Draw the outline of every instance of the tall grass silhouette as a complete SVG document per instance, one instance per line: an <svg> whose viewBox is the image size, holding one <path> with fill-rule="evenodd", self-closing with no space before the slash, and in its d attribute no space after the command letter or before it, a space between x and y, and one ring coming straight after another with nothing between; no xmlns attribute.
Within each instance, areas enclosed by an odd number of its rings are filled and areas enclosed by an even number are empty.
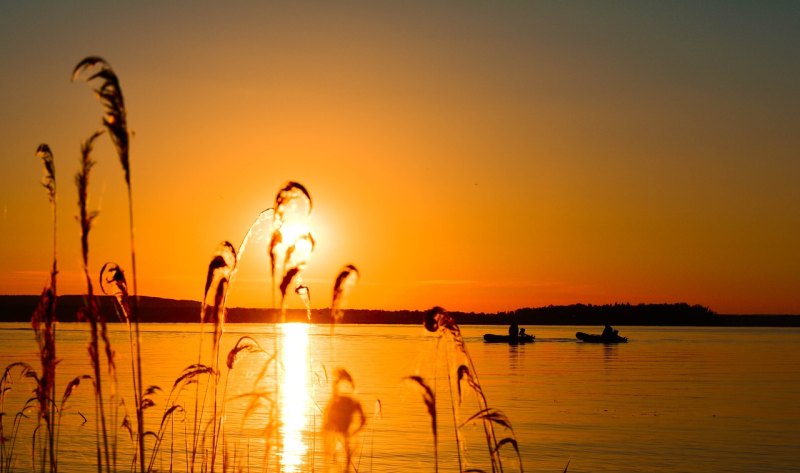
<svg viewBox="0 0 800 473"><path fill-rule="evenodd" d="M0 378L0 473L16 470L22 427L35 420L30 441L31 469L57 473L60 434L69 400L81 384L91 382L94 414L90 416L94 426L93 456L97 472L181 470L203 472L284 471L281 454L284 446L281 387L287 367L288 350L278 344L279 335L276 329L271 350L257 336L241 335L223 355L228 296L245 250L256 244L269 258L269 287L263 289L272 293L271 321L285 323L289 297L298 296L311 322L311 292L301 278L317 245L310 226L313 203L307 187L290 180L278 189L273 207L262 212L245 235L238 251L228 240L220 244L210 261L204 281L199 320L199 349L197 360L178 373L167 393L157 386L144 384L143 378L130 161L130 136L127 126L127 114L119 80L110 65L100 57L88 56L76 65L71 79L83 78L97 87L93 88L103 107L102 129L93 133L81 144L79 168L75 178L78 197L81 267L87 291L77 317L88 324L88 351L91 374L79 374L70 380L59 398L56 387L56 355L57 251L55 162L50 147L42 143L35 152L45 168L44 186L53 212L53 259L49 278L31 318L41 371L24 362L9 363ZM460 472L504 472L502 451L513 449L522 469L519 449L509 418L489 405L457 323L444 309L436 307L425 313L423 324L445 354L449 398ZM344 322L346 298L360 274L355 265L347 264L334 277L330 311L330 370L322 365L331 392L324 406L312 399L316 408L312 436L323 438L325 471L360 472L368 417L355 391L356 382L350 370L337 364L335 327ZM89 203L94 144L104 133L109 135L123 170L128 202L132 286L121 264L106 262L95 281L90 274L90 234L97 215ZM121 406L131 405L118 390L116 359L109 338L107 318L94 287L97 282L101 293L112 297L117 319L127 327L135 424ZM435 372L433 382L415 374L404 378L420 390L432 431L435 471L439 471L440 416ZM473 467L462 455L466 448L464 431L471 425L481 426L490 468ZM251 390L229 394L229 385L246 356L256 369ZM251 465L250 440L233 429L245 430L245 422L261 422L259 438L264 447L260 465ZM119 435L129 433L132 453L129 465L118 466ZM229 405L243 401L241 425L228 421ZM267 240L251 241L255 227L272 220ZM160 419L149 430L145 428L145 413L149 414L162 401ZM462 401L471 395L479 407L462 414ZM317 471L314 444L306 471ZM375 418L381 415L381 401L376 400ZM309 379L313 376L311 363L306 367ZM317 427L316 414L323 418Z"/></svg>
<svg viewBox="0 0 800 473"><path fill-rule="evenodd" d="M15 461L15 450L21 427L22 421L29 417L25 412L35 408L36 396L29 396L26 392L20 401L19 396L14 396L15 399L11 399L15 386L29 380L33 380L34 388L29 391L35 393L38 385L38 377L35 371L29 364L22 362L12 362L5 368L0 381L0 439L0 472L7 472L14 471ZM10 404L15 401L21 404L13 414L10 428L6 428L6 419L11 411ZM35 438L31 442L35 450ZM35 454L31 460L35 461Z"/></svg>
<svg viewBox="0 0 800 473"><path fill-rule="evenodd" d="M129 347L131 355L131 373L136 373L136 366L134 357L136 344L131 327L131 309L127 281L123 269L115 263L111 262L106 262L100 270L99 283L100 287L103 294L113 296L116 303L114 307L119 320L125 323L129 337ZM121 402L113 402L112 421L112 425L119 426L119 409L124 400L118 400ZM116 468L117 438L118 429L114 429L113 434L112 450L114 461L114 465ZM123 424L129 429L129 421L126 413ZM115 392L111 400L118 401L117 397ZM114 386L118 383L115 379ZM141 404L143 410L145 404Z"/></svg>
<svg viewBox="0 0 800 473"><path fill-rule="evenodd" d="M211 471L214 471L219 443L219 433L221 429L223 416L218 415L219 359L220 341L223 333L226 313L225 304L230 278L236 267L237 263L236 251L230 242L226 241L221 244L209 265L207 275L201 311L201 325L206 322L213 323L212 354L211 368L213 389L212 394L213 409L211 419L211 454L210 459ZM203 410L201 406L201 414Z"/></svg>
<svg viewBox="0 0 800 473"><path fill-rule="evenodd" d="M53 258L49 283L43 290L31 321L38 347L41 369L36 389L36 395L39 407L39 418L45 422L45 441L39 443L42 447L40 461L43 470L45 464L49 464L49 470L53 473L57 471L57 461L55 444L56 432L56 410L54 405L56 388L56 314L57 292L57 215L55 163L51 148L43 142L37 149L36 154L42 161L44 168L43 186L47 191L52 213L53 245Z"/></svg>
<svg viewBox="0 0 800 473"><path fill-rule="evenodd" d="M143 392L141 366L141 344L139 326L138 299L133 206L130 163L130 136L127 125L127 112L119 80L109 63L99 56L88 56L79 62L73 70L71 80L73 81L88 71L95 71L86 78L86 82L98 82L99 84L94 90L104 108L103 125L111 138L123 170L128 197L128 205L131 265L133 280L133 301L131 313L135 337L136 360L134 374L135 405L137 425L138 455L141 473L145 472L144 461L145 452L144 437Z"/></svg>
<svg viewBox="0 0 800 473"><path fill-rule="evenodd" d="M444 309L437 306L424 313L423 325L428 332L437 335L439 340L444 342L445 362L447 369L448 388L451 395L451 408L456 435L457 448L459 453L459 464L462 465L462 453L466 447L461 430L477 421L482 427L486 443L486 449L492 473L503 472L504 468L501 450L507 445L514 449L519 470L523 471L521 456L516 438L509 418L502 412L489 406L485 395L478 379L477 372L459 327L454 318ZM435 387L431 388L419 377L411 377L413 381L424 389L423 399L432 421L432 429L435 443L437 438L435 399ZM478 408L476 412L463 416L459 414L465 388L474 395ZM508 435L502 438L498 438L496 427L501 428ZM481 469L470 468L463 471L486 471ZM458 404L452 393L457 392Z"/></svg>
<svg viewBox="0 0 800 473"><path fill-rule="evenodd" d="M344 455L343 470L348 473L351 467L358 471L353 462L354 450L352 440L364 427L367 420L360 402L352 395L356 384L349 372L345 368L337 367L334 371L331 388L331 396L323 414L323 431L325 435L325 451L328 462L334 465L338 463L338 446L340 445ZM330 313L331 347L332 362L336 364L336 359L333 334L336 324L341 323L344 316L343 306L346 294L358 278L359 274L358 270L353 264L348 264L341 269L334 281Z"/></svg>
<svg viewBox="0 0 800 473"><path fill-rule="evenodd" d="M75 177L75 182L78 190L79 220L81 231L81 251L83 270L86 282L86 305L79 311L78 319L87 321L90 326L89 356L93 372L93 382L95 398L96 428L98 439L96 451L97 455L97 472L102 472L104 466L107 473L116 468L112 463L112 446L109 441L109 435L105 409L105 398L103 393L101 348L100 343L102 338L106 359L107 370L113 381L115 374L114 358L107 333L105 319L99 308L89 270L89 235L93 221L97 215L97 211L88 211L90 174L95 162L90 158L94 142L103 132L96 132L81 144L81 153L80 168Z"/></svg>

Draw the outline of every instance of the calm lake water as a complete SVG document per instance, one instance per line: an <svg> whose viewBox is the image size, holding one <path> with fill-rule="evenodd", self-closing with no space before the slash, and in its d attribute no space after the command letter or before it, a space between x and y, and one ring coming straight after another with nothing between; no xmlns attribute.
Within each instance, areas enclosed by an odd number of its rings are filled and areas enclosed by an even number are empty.
<svg viewBox="0 0 800 473"><path fill-rule="evenodd" d="M501 410L510 420L526 471L562 472L569 461L569 472L800 472L800 328L733 328L617 327L631 340L629 344L605 346L575 342L575 331L599 332L601 327L526 326L537 342L519 346L482 343L482 333L504 333L505 327L464 326L462 332L488 406ZM263 373L268 355L242 353L232 371L223 368L226 404L226 440L228 449L237 453L233 462L246 471L264 471L264 428L269 420L264 407L245 414L253 398L275 399L282 418L280 452L265 466L268 471L324 471L321 411L331 397L331 378L337 366L345 368L354 381L353 397L359 400L368 422L355 439L358 472L435 471L431 422L419 389L405 377L419 374L436 391L439 471L459 471L454 419L464 420L479 409L465 384L460 406L457 392L448 388L448 374L455 377L453 355L444 342L417 326L341 325L332 337L328 326L289 325L276 327L269 325L229 325L223 339L221 362L239 338L248 334L281 360L277 373L273 364ZM157 385L165 391L154 394L155 407L148 410L147 428L157 429L171 387L184 368L197 361L200 346L198 325L155 324L143 326L144 386ZM59 446L61 471L95 471L94 403L87 383L67 402ZM91 372L86 355L88 336L84 324L61 324L58 334L59 393L72 377ZM0 324L0 364L26 360L38 369L34 336L26 324ZM154 466L163 471L185 471L187 461L181 433L187 426L177 415ZM489 469L482 428L468 424L459 430L467 450L460 456L464 468ZM111 338L116 353L120 396L130 403L130 361L127 331L113 325ZM18 471L30 470L30 433L25 437L23 424L14 452ZM5 433L16 410L14 392L26 392L26 380L18 379L5 399ZM130 456L128 433L119 432L119 469L124 471ZM505 471L518 471L513 447L503 446ZM498 440L513 434L497 427ZM210 337L202 343L208 350ZM280 381L275 392L275 375Z"/></svg>

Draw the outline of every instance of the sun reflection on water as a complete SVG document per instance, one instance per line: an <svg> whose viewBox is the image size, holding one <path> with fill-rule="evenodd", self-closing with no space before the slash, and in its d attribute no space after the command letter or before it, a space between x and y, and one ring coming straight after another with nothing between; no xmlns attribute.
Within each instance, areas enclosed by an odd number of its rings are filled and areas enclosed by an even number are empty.
<svg viewBox="0 0 800 473"><path fill-rule="evenodd" d="M286 323L281 325L282 339L281 359L283 366L282 382L280 386L281 392L281 434L283 441L281 464L284 472L296 472L301 471L301 467L308 450L308 447L303 437L308 421L308 412L311 406L310 393L310 378L308 370L308 325L304 323Z"/></svg>

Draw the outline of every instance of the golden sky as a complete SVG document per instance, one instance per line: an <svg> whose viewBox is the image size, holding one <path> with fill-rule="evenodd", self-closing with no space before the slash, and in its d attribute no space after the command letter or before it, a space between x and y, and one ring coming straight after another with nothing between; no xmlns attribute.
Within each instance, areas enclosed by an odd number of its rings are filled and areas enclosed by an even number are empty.
<svg viewBox="0 0 800 473"><path fill-rule="evenodd" d="M45 285L52 254L51 216L35 151L41 141L52 147L57 166L59 293L82 292L75 185L80 142L100 126L101 107L85 83L69 83L71 69L86 55L104 56L120 77L132 132L131 161L140 294L200 300L208 262L219 242L229 240L237 247L260 211L272 206L278 189L287 181L302 182L314 198L313 229L318 244L304 276L314 307L329 307L333 281L342 265L354 263L362 275L347 302L351 308L424 309L437 304L452 310L495 311L550 304L685 301L725 313L800 313L800 4L791 2L194 2L2 2L0 21L0 294L35 294ZM92 273L109 260L129 268L127 204L123 174L107 136L95 147L90 206L101 211L90 236ZM270 305L270 286L263 246L248 248L231 295L232 305Z"/></svg>

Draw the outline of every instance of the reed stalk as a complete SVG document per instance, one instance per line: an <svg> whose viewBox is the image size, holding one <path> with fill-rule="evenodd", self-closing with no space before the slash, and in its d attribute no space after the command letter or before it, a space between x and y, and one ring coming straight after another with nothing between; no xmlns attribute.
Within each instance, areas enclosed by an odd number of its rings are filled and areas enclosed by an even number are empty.
<svg viewBox="0 0 800 473"><path fill-rule="evenodd" d="M459 466L459 472L463 471L462 456L462 447L461 436L458 427L456 404L453 395L453 389L448 389L449 393L451 408L451 412L456 443L458 464ZM447 369L447 374L448 386L452 386L452 373L450 369ZM447 367L451 366L451 362L448 353ZM459 393L459 402L460 400L460 383L458 383ZM438 346L438 339L437 344Z"/></svg>
<svg viewBox="0 0 800 473"><path fill-rule="evenodd" d="M105 295L110 295L114 297L116 302L115 309L119 320L125 323L129 337L129 348L131 356L131 373L136 373L135 354L135 342L131 328L130 314L131 314L130 300L126 278L123 269L115 263L111 262L106 262L100 270L99 282L101 290ZM114 429L114 440L112 444L113 453L112 457L114 462L113 467L116 471L116 454L118 429ZM119 418L119 403L114 402L114 407L112 424L117 426ZM117 386L117 382L115 372L111 371L114 376L113 386ZM136 386L136 378L134 378L134 386ZM107 356L111 357L111 353L107 353ZM105 346L110 347L109 342Z"/></svg>
<svg viewBox="0 0 800 473"><path fill-rule="evenodd" d="M414 383L421 391L423 397L423 401L426 407L431 423L431 429L433 437L434 447L434 462L435 466L434 471L438 473L438 430L437 421L436 398L436 394L435 390L429 386L421 376L414 375L406 378Z"/></svg>
<svg viewBox="0 0 800 473"><path fill-rule="evenodd" d="M89 274L89 234L93 221L98 213L88 211L88 190L90 178L90 172L95 163L90 157L94 142L103 132L95 132L90 138L83 142L81 149L81 167L75 178L79 199L79 222L81 229L81 250L84 275L86 280L87 289L86 306L82 308L78 318L89 321L91 338L88 350L92 367L94 372L94 385L96 417L97 447L97 465L98 473L102 472L104 464L107 472L111 472L108 435L106 423L102 380L99 341L101 334L102 317L95 298L92 280Z"/></svg>
<svg viewBox="0 0 800 473"><path fill-rule="evenodd" d="M303 285L298 275L307 265L315 246L315 241L310 231L309 222L313 207L312 199L307 189L300 183L289 180L278 192L275 198L274 209L272 216L272 232L268 249L268 254L270 258L272 306L275 307L276 284L278 280L276 273L280 272L280 324L286 323L286 296L289 286L296 280L296 289L301 295ZM275 363L274 368L276 402L280 402L280 381L279 363ZM273 339L273 351L278 354L278 332L277 325ZM278 442L284 441L279 435Z"/></svg>
<svg viewBox="0 0 800 473"><path fill-rule="evenodd" d="M224 416L224 403L221 408L218 401L219 391L219 351L221 339L223 333L226 313L225 304L230 280L235 271L237 264L237 258L236 251L230 242L226 241L220 245L208 268L200 317L201 331L201 339L200 352L198 356L198 366L202 361L202 339L203 327L206 322L210 322L214 324L212 344L210 373L212 377L212 416L209 420L211 431L210 471L214 471L216 465L217 451L219 447L219 437L222 425L221 420ZM190 470L193 472L201 437L205 443L205 436L200 435L208 387L207 387L201 404L199 397L199 384L195 394L193 437Z"/></svg>
<svg viewBox="0 0 800 473"><path fill-rule="evenodd" d="M50 286L44 289L32 317L32 324L36 338L41 366L41 375L37 380L35 392L39 414L37 420L44 421L45 429L45 440L41 446L40 463L44 472L45 465L49 465L49 470L53 473L57 471L57 459L55 447L56 424L55 419L56 410L54 405L55 393L55 374L57 361L55 355L56 348L55 339L55 313L56 297L53 291L51 281ZM51 279L55 279L55 275L51 274Z"/></svg>
<svg viewBox="0 0 800 473"><path fill-rule="evenodd" d="M352 264L346 264L340 271L334 281L329 321L330 327L330 345L332 362L335 364L335 356L334 336L335 326L342 321L344 314L343 308L346 292L358 279L360 275L358 269Z"/></svg>
<svg viewBox="0 0 800 473"><path fill-rule="evenodd" d="M351 439L362 430L366 423L366 417L360 402L351 395L342 393L342 385L350 386L351 390L355 387L353 379L347 370L340 368L335 368L331 388L331 397L323 412L323 423L322 428L325 435L325 451L330 463L336 464L336 443L341 442L345 455L345 464L344 471L349 472L352 465L357 472L356 466L352 464L352 454ZM331 352L332 360L335 364L335 353L333 349L333 335L335 325L343 319L344 313L343 306L347 290L352 286L359 276L358 269L351 263L342 268L335 279L333 290L330 316L331 334Z"/></svg>
<svg viewBox="0 0 800 473"><path fill-rule="evenodd" d="M130 164L130 136L127 125L127 113L118 77L107 61L97 56L88 56L78 63L73 70L71 80L75 80L80 74L90 69L99 69L87 78L86 82L99 81L99 86L94 90L104 109L103 124L107 131L117 152L118 157L123 170L127 189L131 262L133 288L133 300L131 313L135 335L136 363L134 373L134 391L137 425L138 455L141 473L145 473L144 458L145 448L144 437L143 392L141 362L141 341L139 325L139 304L134 229L134 219Z"/></svg>
<svg viewBox="0 0 800 473"><path fill-rule="evenodd" d="M220 252L227 266L218 270L222 274L218 276L218 280L214 294L214 337L212 350L214 374L213 411L212 420L213 424L212 431L211 472L215 469L219 441L225 417L225 403L221 407L222 411L218 413L219 405L219 378L221 370L219 368L219 355L221 339L223 334L226 315L226 308L227 292L231 276L238 264L236 251L230 242L225 241L222 245ZM223 457L223 472L225 467L225 462Z"/></svg>
<svg viewBox="0 0 800 473"><path fill-rule="evenodd" d="M38 346L42 371L37 390L37 396L39 403L40 418L45 420L46 435L45 452L42 459L43 471L46 457L51 473L57 472L57 455L55 447L56 428L55 417L56 413L54 408L56 367L57 362L56 349L56 334L57 272L57 225L56 182L54 158L50 147L44 143L37 148L36 154L42 161L44 168L43 186L47 191L52 213L53 243L53 258L49 284L43 291L40 297L38 305L32 317L32 324Z"/></svg>

